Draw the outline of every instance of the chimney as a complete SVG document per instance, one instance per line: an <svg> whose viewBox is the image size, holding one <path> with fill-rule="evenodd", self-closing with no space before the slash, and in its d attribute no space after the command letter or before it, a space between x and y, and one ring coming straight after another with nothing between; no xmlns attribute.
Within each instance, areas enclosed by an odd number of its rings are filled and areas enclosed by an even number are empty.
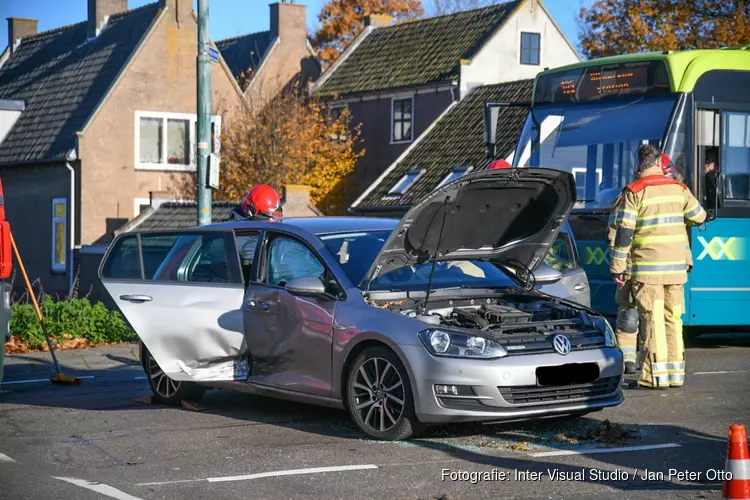
<svg viewBox="0 0 750 500"><path fill-rule="evenodd" d="M88 22L87 37L92 38L98 36L98 31L103 25L106 17L116 14L124 12L128 10L128 0L88 0Z"/></svg>
<svg viewBox="0 0 750 500"><path fill-rule="evenodd" d="M167 191L150 191L149 194L150 202L150 206L155 209L167 202L174 201L171 193Z"/></svg>
<svg viewBox="0 0 750 500"><path fill-rule="evenodd" d="M302 217L309 214L310 195L311 187L304 185L296 185L288 184L282 186L282 205L285 217Z"/></svg>
<svg viewBox="0 0 750 500"><path fill-rule="evenodd" d="M392 21L392 17L387 15L379 14L370 14L365 17L365 26L383 27L387 27L391 25Z"/></svg>
<svg viewBox="0 0 750 500"><path fill-rule="evenodd" d="M271 38L279 37L283 40L306 39L307 35L306 20L306 6L298 4L282 2L270 4L271 32Z"/></svg>
<svg viewBox="0 0 750 500"><path fill-rule="evenodd" d="M9 17L11 18L7 18L8 26L8 46L11 53L13 52L15 43L17 39L30 36L37 34L38 30L37 28L38 20L21 18Z"/></svg>
<svg viewBox="0 0 750 500"><path fill-rule="evenodd" d="M173 18L179 26L183 23L187 22L193 11L193 4L192 0L159 0L161 8L167 7L166 8L172 11Z"/></svg>

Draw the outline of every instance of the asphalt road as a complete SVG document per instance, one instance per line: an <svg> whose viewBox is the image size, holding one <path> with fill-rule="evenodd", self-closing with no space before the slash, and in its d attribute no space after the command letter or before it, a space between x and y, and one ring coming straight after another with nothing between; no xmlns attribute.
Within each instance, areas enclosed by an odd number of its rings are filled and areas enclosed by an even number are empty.
<svg viewBox="0 0 750 500"><path fill-rule="evenodd" d="M144 374L136 362L132 346L61 352L60 357L68 372L87 377L79 387L58 387L44 381L53 371L47 354L15 356L8 359L0 407L0 499L90 499L296 499L301 498L334 499L611 498L721 498L728 425L738 422L750 427L750 335L708 337L689 350L687 386L666 392L626 391L626 400L621 406L579 418L483 425L465 425L435 428L418 440L396 443L363 440L343 412L229 392L208 391L198 411L149 405L135 400L150 395ZM670 476L670 470L692 476ZM603 432L607 420L611 430Z"/></svg>

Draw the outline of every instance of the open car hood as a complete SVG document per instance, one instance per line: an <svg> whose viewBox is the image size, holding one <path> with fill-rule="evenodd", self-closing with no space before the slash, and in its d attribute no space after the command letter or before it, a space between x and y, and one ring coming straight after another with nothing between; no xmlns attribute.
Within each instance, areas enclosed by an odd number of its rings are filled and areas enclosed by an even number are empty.
<svg viewBox="0 0 750 500"><path fill-rule="evenodd" d="M437 260L489 260L517 268L528 267L532 272L542 263L576 201L575 178L568 172L535 167L482 171L466 175L434 191L409 210L396 227L369 269L360 285L365 286L373 279L399 268L431 261L437 254Z"/></svg>

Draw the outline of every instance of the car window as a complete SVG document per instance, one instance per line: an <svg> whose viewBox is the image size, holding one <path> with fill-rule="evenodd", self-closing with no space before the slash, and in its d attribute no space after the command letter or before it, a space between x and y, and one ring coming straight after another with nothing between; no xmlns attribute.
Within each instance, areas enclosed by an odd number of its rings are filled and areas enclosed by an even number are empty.
<svg viewBox="0 0 750 500"><path fill-rule="evenodd" d="M284 236L276 236L271 241L268 252L268 261L266 276L266 282L271 285L282 286L294 279L313 276L325 279L326 268L307 246L295 239Z"/></svg>
<svg viewBox="0 0 750 500"><path fill-rule="evenodd" d="M138 250L138 244L136 235L122 237L115 245L111 251L102 269L102 277L110 279L141 279L141 274Z"/></svg>
<svg viewBox="0 0 750 500"><path fill-rule="evenodd" d="M564 232L560 232L545 258L545 264L562 272L570 271L578 267L577 264L571 238L569 234Z"/></svg>
<svg viewBox="0 0 750 500"><path fill-rule="evenodd" d="M253 234L244 234L236 236L236 244L239 254L242 271L245 283L249 283L252 275L252 269L259 238L259 233Z"/></svg>
<svg viewBox="0 0 750 500"><path fill-rule="evenodd" d="M230 282L229 264L225 234L218 234L194 234L180 235L175 238L171 247L154 272L144 270L146 279L157 281L172 281L226 283ZM160 247L168 240L160 236L154 236L142 235L142 246L146 255L146 248L155 247Z"/></svg>

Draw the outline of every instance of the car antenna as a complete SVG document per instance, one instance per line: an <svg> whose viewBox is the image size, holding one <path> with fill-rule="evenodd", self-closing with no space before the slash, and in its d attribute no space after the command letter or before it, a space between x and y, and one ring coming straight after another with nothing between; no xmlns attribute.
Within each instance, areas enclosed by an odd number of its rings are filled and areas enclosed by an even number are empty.
<svg viewBox="0 0 750 500"><path fill-rule="evenodd" d="M447 196L444 201L442 206L445 208L441 224L441 228L438 239L437 245L433 259L431 271L429 277L426 293L421 309L423 315L427 315L427 307L430 295L432 283L436 267L437 260L443 233L445 221L446 221L448 211L447 207L450 197ZM429 226L428 231L425 235L425 241L429 230Z"/></svg>

